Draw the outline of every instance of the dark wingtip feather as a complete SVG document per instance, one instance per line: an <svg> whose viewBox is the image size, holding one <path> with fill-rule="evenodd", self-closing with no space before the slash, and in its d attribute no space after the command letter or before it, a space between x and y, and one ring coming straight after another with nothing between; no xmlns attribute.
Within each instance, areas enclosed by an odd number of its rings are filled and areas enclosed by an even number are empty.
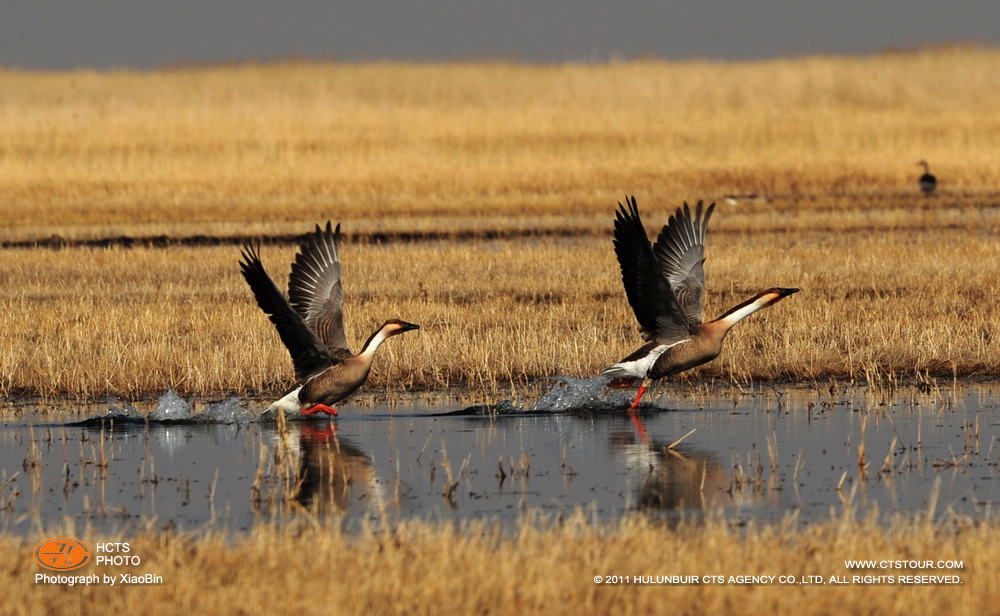
<svg viewBox="0 0 1000 616"><path fill-rule="evenodd" d="M712 201L705 210L703 219L701 223L703 231L703 234L707 233L707 226L710 218L714 210L716 204Z"/></svg>
<svg viewBox="0 0 1000 616"><path fill-rule="evenodd" d="M245 277L249 269L261 263L259 255L260 244L260 240L252 241L248 240L243 242L241 249L241 258L239 263Z"/></svg>
<svg viewBox="0 0 1000 616"><path fill-rule="evenodd" d="M639 220L640 218L635 197L627 194L625 196L625 204L618 202L619 209L616 213L616 220L623 222L635 220Z"/></svg>

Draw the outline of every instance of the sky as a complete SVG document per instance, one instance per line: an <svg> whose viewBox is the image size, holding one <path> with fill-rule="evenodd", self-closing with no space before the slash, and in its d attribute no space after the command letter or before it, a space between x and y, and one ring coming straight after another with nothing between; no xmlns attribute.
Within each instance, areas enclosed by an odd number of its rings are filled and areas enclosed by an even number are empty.
<svg viewBox="0 0 1000 616"><path fill-rule="evenodd" d="M483 59L535 62L598 61L635 58L748 60L822 53L860 54L932 44L975 43L1000 47L1000 0L683 0L598 2L590 0L387 0L270 2L262 0L91 0L0 0L0 66L25 69L126 68L146 69L179 64L277 60L290 57L345 61L405 60L432 61Z"/></svg>

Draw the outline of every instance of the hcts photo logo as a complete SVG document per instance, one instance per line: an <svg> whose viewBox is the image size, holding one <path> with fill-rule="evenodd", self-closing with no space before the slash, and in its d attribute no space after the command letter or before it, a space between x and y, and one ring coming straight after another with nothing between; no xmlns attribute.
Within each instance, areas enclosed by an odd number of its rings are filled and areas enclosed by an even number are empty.
<svg viewBox="0 0 1000 616"><path fill-rule="evenodd" d="M48 569L56 571L69 571L78 569L91 560L92 552L87 544L75 538L69 537L51 537L38 543L33 552L35 560L42 566Z"/></svg>

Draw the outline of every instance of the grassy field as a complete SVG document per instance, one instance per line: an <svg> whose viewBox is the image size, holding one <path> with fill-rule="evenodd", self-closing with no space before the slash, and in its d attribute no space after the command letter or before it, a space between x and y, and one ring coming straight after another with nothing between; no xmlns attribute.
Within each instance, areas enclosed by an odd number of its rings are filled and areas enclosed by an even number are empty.
<svg viewBox="0 0 1000 616"><path fill-rule="evenodd" d="M26 73L0 70L0 203L5 204L0 239L160 234L299 233L302 225L333 216L355 233L384 229L528 228L606 225L608 205L628 190L655 204L749 192L822 200L836 223L841 203L830 196L861 192L863 210L870 194L914 190L918 159L927 158L948 194L996 194L1000 124L994 104L1000 96L1000 52L991 49L943 48L859 58L822 57L749 63L643 62L541 66L470 63L435 65L377 64L344 65L286 64L132 72Z"/></svg>
<svg viewBox="0 0 1000 616"><path fill-rule="evenodd" d="M342 222L351 242L343 254L348 336L355 349L384 319L398 317L423 325L421 331L393 340L381 349L369 388L468 388L485 393L507 392L549 375L591 375L638 347L637 327L625 301L609 238L615 202L634 192L652 234L683 199L720 200L708 234L706 316L713 315L769 286L798 286L804 291L736 328L721 358L689 377L743 383L756 379L863 379L877 371L945 377L994 373L1000 368L998 290L1000 211L999 95L1000 51L974 48L946 48L859 58L823 57L738 64L642 62L545 66L497 64L294 64L183 69L146 73L0 73L0 242L0 328L0 394L141 397L172 387L185 394L278 393L292 379L289 357L238 274L238 237L299 235L327 218ZM283 282L295 248L265 244L262 258L273 276ZM122 237L194 242L190 245L82 246L73 242ZM941 180L938 194L926 199L915 186L922 157ZM377 243L378 233L413 240ZM758 195L728 202L727 193Z"/></svg>
<svg viewBox="0 0 1000 616"><path fill-rule="evenodd" d="M327 526L282 531L264 525L248 537L227 540L217 535L200 538L171 534L147 534L125 539L143 564L135 568L88 565L72 574L152 573L162 577L162 584L139 587L35 585L34 573L45 572L31 560L32 542L0 536L0 545L8 556L0 567L0 584L11 593L5 602L6 614L84 614L97 610L167 614L183 610L217 614L293 613L310 614L400 613L415 614L467 613L630 614L662 613L667 604L672 613L781 614L988 613L996 599L995 579L1000 572L1000 532L995 525L931 525L922 518L894 523L890 529L845 513L837 519L796 530L794 524L734 529L720 521L671 529L638 517L612 525L589 523L582 515L538 525L526 523L513 535L482 523L460 529L424 523L405 524L390 532L368 531L351 538ZM845 559L891 561L962 561L962 568L899 568L847 569ZM699 584L594 584L594 576L698 576ZM902 575L958 576L957 585L900 583ZM782 585L777 576L820 576L825 584ZM735 576L776 576L770 585L740 584L728 579ZM894 576L860 584L853 576ZM705 576L724 576L726 584L705 583ZM846 584L833 583L831 576L839 576Z"/></svg>
<svg viewBox="0 0 1000 616"><path fill-rule="evenodd" d="M755 379L825 380L831 377L861 380L876 367L904 377L927 371L939 377L997 372L1000 364L994 341L1000 330L1000 308L990 299L1000 295L1000 281L984 263L998 263L1000 247L990 234L967 228L941 231L825 234L718 234L709 237L706 314L713 315L771 285L802 287L803 292L736 327L721 358L691 373L690 379L745 383ZM0 390L11 393L142 396L172 387L187 394L278 392L292 380L290 359L268 320L257 308L236 267L236 247L40 250L8 250L0 265L1 326L6 333L0 360ZM382 348L369 384L394 390L470 387L483 393L505 393L551 374L590 375L639 346L637 329L623 293L608 238L348 245L343 255L348 337L355 349L385 318L398 317L423 325L421 331L392 340ZM262 257L275 275L286 276L294 248L266 246ZM725 222L725 205L715 220Z"/></svg>

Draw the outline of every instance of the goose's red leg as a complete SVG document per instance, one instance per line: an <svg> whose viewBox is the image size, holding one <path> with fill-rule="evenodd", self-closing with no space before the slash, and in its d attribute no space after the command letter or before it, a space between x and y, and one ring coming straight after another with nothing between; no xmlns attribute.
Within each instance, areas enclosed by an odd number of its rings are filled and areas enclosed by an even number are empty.
<svg viewBox="0 0 1000 616"><path fill-rule="evenodd" d="M328 415L332 415L337 416L338 412L333 408L321 403L319 403L307 409L304 409L300 412L304 415L310 415L320 411L327 413Z"/></svg>
<svg viewBox="0 0 1000 616"><path fill-rule="evenodd" d="M644 378L638 390L637 394L629 408L634 409L638 408L641 399L648 386L651 384L651 380L648 378Z"/></svg>
<svg viewBox="0 0 1000 616"><path fill-rule="evenodd" d="M639 403L644 393L651 382L651 380L647 378L642 381L642 382L635 398L628 410L628 413L634 424L641 440L645 442L647 438L644 426L639 416L638 409Z"/></svg>

